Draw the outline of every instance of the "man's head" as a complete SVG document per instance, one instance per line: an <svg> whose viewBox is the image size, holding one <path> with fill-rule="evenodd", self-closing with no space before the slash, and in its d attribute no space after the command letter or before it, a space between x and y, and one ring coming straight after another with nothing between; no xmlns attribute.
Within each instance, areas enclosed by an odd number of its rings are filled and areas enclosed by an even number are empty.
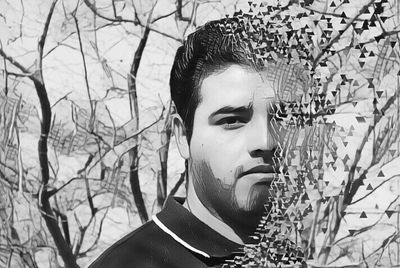
<svg viewBox="0 0 400 268"><path fill-rule="evenodd" d="M262 64L257 64L252 56L243 31L238 23L229 19L209 23L188 37L187 41L178 50L171 73L171 96L177 107L178 113L183 120L175 120L178 145L181 155L189 161L189 181L201 203L215 216L237 230L247 225L254 225L254 219L259 219L264 211L264 204L268 196L268 189L275 174L274 155L277 133L274 133L270 114L276 94L269 74L270 68L263 68Z"/></svg>
<svg viewBox="0 0 400 268"><path fill-rule="evenodd" d="M195 32L188 36L183 45L177 51L171 72L170 81L171 95L180 116L185 124L187 138L190 142L192 132L194 113L201 99L200 93L200 88L204 78L211 74L227 67L232 64L236 64L244 66L252 66L255 68L259 68L249 52L249 48L247 45L247 39L244 35L244 28L238 19L229 18L216 21L209 22Z"/></svg>

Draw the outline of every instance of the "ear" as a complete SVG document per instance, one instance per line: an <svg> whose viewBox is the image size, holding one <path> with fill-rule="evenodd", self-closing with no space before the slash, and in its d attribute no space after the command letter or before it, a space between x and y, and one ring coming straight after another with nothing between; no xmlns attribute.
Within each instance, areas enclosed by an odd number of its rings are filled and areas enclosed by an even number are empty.
<svg viewBox="0 0 400 268"><path fill-rule="evenodd" d="M172 117L173 130L175 137L177 145L179 151L181 156L185 159L188 159L190 155L189 150L189 145L187 140L186 131L183 121L179 115L175 113Z"/></svg>

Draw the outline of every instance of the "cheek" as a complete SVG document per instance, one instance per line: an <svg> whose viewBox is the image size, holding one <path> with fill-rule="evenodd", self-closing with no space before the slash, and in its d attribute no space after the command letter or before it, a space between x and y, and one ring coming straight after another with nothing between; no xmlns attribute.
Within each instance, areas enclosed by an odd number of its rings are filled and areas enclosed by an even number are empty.
<svg viewBox="0 0 400 268"><path fill-rule="evenodd" d="M238 157L233 154L228 152L224 153L218 152L213 153L215 154L210 155L210 159L209 160L210 166L214 174L215 178L219 179L222 183L232 185L235 181L236 180L235 176L235 172L237 168L237 159Z"/></svg>
<svg viewBox="0 0 400 268"><path fill-rule="evenodd" d="M228 145L224 143L219 141L214 138L214 140L196 144L198 145L192 147L193 149L191 155L194 162L201 161L207 162L215 177L221 179L223 182L228 183L234 175L235 171L237 167L237 161L239 158L239 154L235 152L233 144Z"/></svg>

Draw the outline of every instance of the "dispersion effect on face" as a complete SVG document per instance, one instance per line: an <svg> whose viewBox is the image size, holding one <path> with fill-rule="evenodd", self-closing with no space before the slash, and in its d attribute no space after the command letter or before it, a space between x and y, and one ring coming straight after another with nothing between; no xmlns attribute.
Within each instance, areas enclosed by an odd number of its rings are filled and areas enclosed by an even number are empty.
<svg viewBox="0 0 400 268"><path fill-rule="evenodd" d="M264 200L264 214L257 229L254 233L254 237L260 241L258 251L262 252L261 256L267 263L280 266L280 264L301 265L304 256L302 250L297 246L293 237L301 227L301 214L311 212L309 203L304 202L304 178L296 173L295 167L300 165L298 142L315 131L315 127L310 120L307 104L310 100L303 96L308 84L303 77L299 78L298 73L299 66L282 63L269 64L267 68L271 72L266 72L267 78L277 97L267 106L270 123L270 132L277 144L272 157L274 165L277 169L274 179L268 189L268 194ZM239 258L235 259L242 265L255 260L252 258ZM254 247L245 248L249 257L254 255ZM288 87L297 88L289 93ZM280 256L290 256L283 261Z"/></svg>
<svg viewBox="0 0 400 268"><path fill-rule="evenodd" d="M261 62L287 66L270 74L274 89L280 97L279 103L272 107L271 112L275 126L275 136L279 137L279 154L284 157L278 177L273 183L267 209L270 213L260 221L260 227L255 234L259 240L259 244L245 247L244 255L229 262L226 267L298 267L305 261L319 267L376 264L390 267L396 252L389 248L398 241L382 232L391 224L396 225L393 215L399 205L398 194L382 185L399 177L397 169L390 166L399 161L400 135L399 105L400 49L397 33L399 13L397 0L358 1L338 0L314 1L301 0L297 1L249 1L249 12L238 12L234 15L248 25L249 36L253 40L251 50ZM286 69L297 63L300 71L291 75ZM299 83L291 82L302 76L302 68L310 79L298 79ZM384 193L385 198L379 198L379 192ZM305 81L303 88L300 81ZM347 254L343 254L344 247Z"/></svg>
<svg viewBox="0 0 400 268"><path fill-rule="evenodd" d="M309 203L305 207L298 204L304 192L304 180L299 177L293 175L296 159L293 155L296 151L297 140L301 138L301 129L306 129L306 123L309 116L309 109L308 104L311 98L307 94L313 85L308 72L304 68L301 63L288 61L284 58L275 57L266 59L260 78L272 93L272 98L264 98L259 95L252 95L252 102L264 102L269 124L269 134L276 144L270 152L269 158L277 169L272 182L267 188L267 195L263 196L264 213L253 236L260 241L257 247L252 246L245 248L245 256L235 258L234 263L242 265L254 263L254 256L258 256L267 267L283 264L297 265L301 264L304 255L301 249L296 245L296 241L293 237L300 227L301 213L307 213ZM308 122L311 126L313 122Z"/></svg>

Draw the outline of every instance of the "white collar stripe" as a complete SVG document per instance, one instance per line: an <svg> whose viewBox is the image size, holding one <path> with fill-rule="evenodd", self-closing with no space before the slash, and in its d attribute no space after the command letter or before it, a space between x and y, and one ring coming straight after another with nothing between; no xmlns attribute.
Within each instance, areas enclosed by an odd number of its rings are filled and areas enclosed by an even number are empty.
<svg viewBox="0 0 400 268"><path fill-rule="evenodd" d="M162 229L163 231L169 235L176 241L188 249L207 258L210 258L210 255L200 250L195 248L184 241L173 232L169 229L154 215L152 218L152 219L156 225Z"/></svg>

